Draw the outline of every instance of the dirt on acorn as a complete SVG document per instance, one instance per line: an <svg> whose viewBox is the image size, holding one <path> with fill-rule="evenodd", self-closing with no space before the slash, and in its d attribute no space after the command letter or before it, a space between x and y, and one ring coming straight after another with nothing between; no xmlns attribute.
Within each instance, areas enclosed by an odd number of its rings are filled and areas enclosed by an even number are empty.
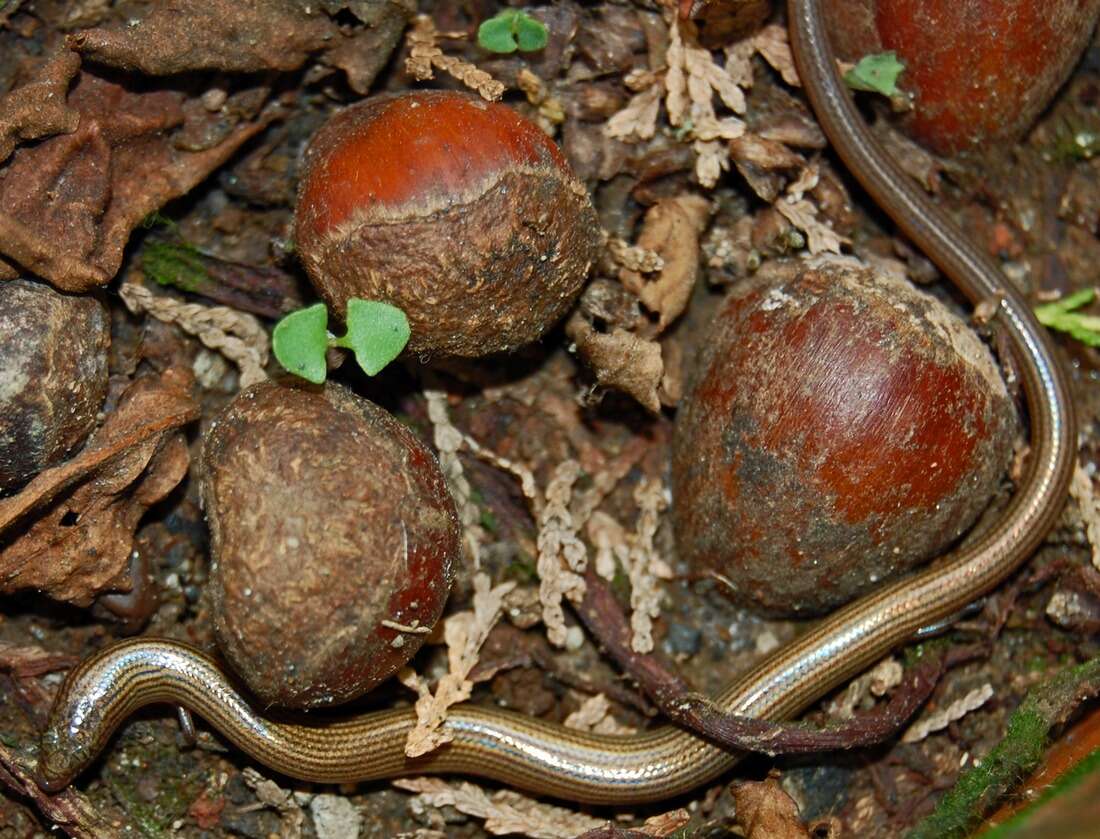
<svg viewBox="0 0 1100 839"><path fill-rule="evenodd" d="M673 520L679 554L699 571L716 570L732 584L734 598L749 608L779 615L815 615L837 606L938 554L965 532L988 503L1006 470L1016 425L1013 405L988 348L943 303L905 283L840 258L812 263L796 274L767 272L733 291L716 314L699 354L695 371L677 416L672 458Z"/></svg>
<svg viewBox="0 0 1100 839"><path fill-rule="evenodd" d="M211 534L212 569L209 585L215 635L221 651L252 691L266 704L294 708L316 708L357 698L394 673L416 653L443 610L460 556L460 530L457 514L436 458L417 437L388 412L337 384L295 387L266 382L242 391L213 421L204 438L202 494Z"/></svg>
<svg viewBox="0 0 1100 839"><path fill-rule="evenodd" d="M20 485L45 468L59 462L85 440L94 427L107 393L108 378L107 357L110 341L109 321L105 307L93 297L63 294L42 283L23 280L0 282L0 492Z"/></svg>

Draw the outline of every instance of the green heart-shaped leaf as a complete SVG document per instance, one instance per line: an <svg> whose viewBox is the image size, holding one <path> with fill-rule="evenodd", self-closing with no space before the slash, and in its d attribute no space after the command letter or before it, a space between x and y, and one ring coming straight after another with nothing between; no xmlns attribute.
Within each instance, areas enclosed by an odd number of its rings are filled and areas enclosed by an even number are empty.
<svg viewBox="0 0 1100 839"><path fill-rule="evenodd" d="M292 312L280 320L275 326L272 337L273 351L280 364L288 371L316 384L324 383L327 374L326 355L328 344L327 321L327 310L324 303L318 303L309 307Z"/></svg>
<svg viewBox="0 0 1100 839"><path fill-rule="evenodd" d="M514 10L508 10L483 22L479 27L477 37L479 46L491 52L502 53L510 53L515 51L518 47L513 26L516 13Z"/></svg>
<svg viewBox="0 0 1100 839"><path fill-rule="evenodd" d="M360 367L369 375L376 375L402 352L410 337L410 327L405 313L399 308L383 302L351 298L347 305L347 334L334 343L352 350Z"/></svg>
<svg viewBox="0 0 1100 839"><path fill-rule="evenodd" d="M866 55L844 75L844 80L849 87L858 90L879 93L890 98L899 93L896 81L906 66L898 60L895 51Z"/></svg>
<svg viewBox="0 0 1100 839"><path fill-rule="evenodd" d="M540 21L526 14L521 13L516 19L514 27L519 50L526 52L536 51L545 47L548 41L548 31L546 26Z"/></svg>

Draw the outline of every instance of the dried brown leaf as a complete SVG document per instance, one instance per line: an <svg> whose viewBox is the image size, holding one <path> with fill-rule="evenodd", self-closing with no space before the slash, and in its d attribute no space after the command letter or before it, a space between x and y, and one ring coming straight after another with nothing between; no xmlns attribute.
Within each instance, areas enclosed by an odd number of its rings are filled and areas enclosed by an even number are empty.
<svg viewBox="0 0 1100 839"><path fill-rule="evenodd" d="M504 598L515 586L514 581L491 587L489 577L482 572L474 576L473 610L459 612L447 618L444 628L444 638L448 648L449 672L439 680L434 696L429 690L425 680L409 668L403 669L398 676L402 682L419 694L415 705L417 724L410 732L406 741L405 752L408 757L418 757L453 739L453 733L443 727L448 707L469 698L474 683L468 676L477 664L479 651L502 612Z"/></svg>
<svg viewBox="0 0 1100 839"><path fill-rule="evenodd" d="M259 803L278 812L280 816L280 822L278 836L282 839L300 839L305 821L305 814L295 799L293 791L281 787L274 781L265 777L252 767L246 767L242 773L245 784L254 792Z"/></svg>
<svg viewBox="0 0 1100 839"><path fill-rule="evenodd" d="M663 260L657 253L635 245L631 245L623 239L616 237L610 237L607 243L608 252L612 259L620 266L628 270L640 273L653 273L661 270L664 266Z"/></svg>
<svg viewBox="0 0 1100 839"><path fill-rule="evenodd" d="M617 564L625 565L630 552L630 537L626 530L614 517L603 511L595 511L590 516L586 526L587 536L595 548L594 566L596 571L602 578L611 581L615 576Z"/></svg>
<svg viewBox="0 0 1100 839"><path fill-rule="evenodd" d="M783 789L774 774L761 782L740 781L730 785L735 803L737 824L744 832L747 839L811 839L800 818L797 805Z"/></svg>
<svg viewBox="0 0 1100 839"><path fill-rule="evenodd" d="M1079 462L1075 467L1069 488L1070 494L1077 504L1091 550L1091 558L1094 568L1100 571L1100 500L1094 488L1092 479Z"/></svg>
<svg viewBox="0 0 1100 839"><path fill-rule="evenodd" d="M545 504L538 516L537 557L537 571L540 583L539 592L543 619L550 642L559 647L567 642L567 629L561 604L564 596L576 602L582 598L586 587L582 575L587 565L587 549L577 535L577 526L569 508L573 486L580 474L580 464L574 460L565 460L557 466L546 488Z"/></svg>
<svg viewBox="0 0 1100 839"><path fill-rule="evenodd" d="M634 733L636 729L619 723L610 712L610 702L604 694L600 693L587 698L578 709L567 716L563 723L568 728L605 734L623 735Z"/></svg>
<svg viewBox="0 0 1100 839"><path fill-rule="evenodd" d="M670 42L666 57L668 68L665 78L666 104L671 125L686 129L696 153L696 177L705 188L714 187L721 173L729 166L728 146L719 140L731 140L741 135L745 129L743 121L736 117L718 118L712 97L717 94L726 107L739 115L746 111L746 100L739 82L747 84L741 67L730 58L732 74L718 65L710 51L699 46L692 35L675 22L670 28Z"/></svg>
<svg viewBox="0 0 1100 839"><path fill-rule="evenodd" d="M569 839L605 824L604 820L535 801L515 792L501 791L490 796L484 789L468 782L450 784L438 778L413 778L395 779L394 784L397 788L416 793L421 804L439 808L450 806L465 814L485 820L485 831L495 835L517 834L535 839Z"/></svg>
<svg viewBox="0 0 1100 839"><path fill-rule="evenodd" d="M196 303L186 303L171 297L154 294L146 288L135 283L123 282L118 292L129 310L135 314L147 313L160 321L174 324L190 334L194 335L206 346L221 353L240 368L240 385L242 389L267 379L264 367L268 360L270 338L255 316L224 306L207 306Z"/></svg>
<svg viewBox="0 0 1100 839"><path fill-rule="evenodd" d="M123 26L98 28L75 33L66 39L70 47L98 63L151 75L167 75L199 70L217 70L233 72L290 71L302 66L310 54L323 48L339 34L337 27L313 5L287 0L169 0L152 5L145 18L129 18Z"/></svg>
<svg viewBox="0 0 1100 839"><path fill-rule="evenodd" d="M76 130L80 119L79 114L66 103L68 87L80 66L80 57L69 50L62 50L39 69L34 78L11 91L0 100L0 164L10 156L17 142L60 133L70 133Z"/></svg>
<svg viewBox="0 0 1100 839"><path fill-rule="evenodd" d="M439 35L430 17L426 15L418 15L408 35L409 54L406 60L406 71L416 79L425 80L434 78L434 69L439 69L454 77L489 101L499 100L506 86L486 72L460 58L445 55L436 44Z"/></svg>
<svg viewBox="0 0 1100 839"><path fill-rule="evenodd" d="M750 163L764 170L797 169L805 165L805 160L782 143L764 138L757 134L748 133L730 141L730 151L734 160L743 163Z"/></svg>
<svg viewBox="0 0 1100 839"><path fill-rule="evenodd" d="M659 316L656 332L660 333L685 310L698 276L700 253L699 238L709 216L709 201L698 195L686 194L660 200L648 210L637 243L637 247L656 253L664 264L654 281L647 281L640 273L626 269L620 271L620 279L626 287L637 295L645 307Z"/></svg>
<svg viewBox="0 0 1100 839"><path fill-rule="evenodd" d="M672 579L672 570L658 554L653 541L659 524L660 513L669 505L669 493L660 480L644 478L637 485L634 496L639 508L639 515L626 566L631 585L631 606L632 648L635 652L648 653L653 650L652 621L659 616L659 608L662 592L657 579Z"/></svg>
<svg viewBox="0 0 1100 839"><path fill-rule="evenodd" d="M776 24L771 24L760 30L752 39L752 43L756 50L775 70L779 72L784 82L792 86L801 86L801 81L798 75L791 50L786 27Z"/></svg>
<svg viewBox="0 0 1100 839"><path fill-rule="evenodd" d="M464 544L471 567L477 570L480 566L480 547L485 535L480 523L482 513L473 498L473 491L458 455L464 441L462 433L451 423L447 402L447 395L444 391L430 388L424 391L429 419L433 427L433 439L448 486L456 505L463 528Z"/></svg>
<svg viewBox="0 0 1100 839"><path fill-rule="evenodd" d="M210 115L188 106L183 94L173 89L137 91L84 71L68 96L67 104L80 114L80 124L74 133L54 136L14 152L0 181L0 255L0 280L20 275L19 266L47 279L62 291L79 292L108 282L118 269L130 232L152 212L191 189L278 115L271 110L249 121L240 114L226 121L210 142L194 152L177 148L175 128L185 133L191 119L209 120ZM252 99L262 102L266 89L257 89Z"/></svg>
<svg viewBox="0 0 1100 839"><path fill-rule="evenodd" d="M852 680L842 694L828 703L827 709L830 715L842 719L852 719L856 708L862 705L872 697L883 697L886 692L900 683L904 672L899 660L891 656L879 662L875 667Z"/></svg>
<svg viewBox="0 0 1100 839"><path fill-rule="evenodd" d="M366 95L377 76L386 65L399 42L402 34L411 17L410 11L405 5L394 2L372 2L371 8L377 10L368 27L356 31L350 36L341 36L335 45L329 48L324 55L325 63L338 68L346 74L349 87L359 95Z"/></svg>
<svg viewBox="0 0 1100 839"><path fill-rule="evenodd" d="M634 95L623 109L612 115L605 125L604 130L607 135L614 138L627 139L634 137L645 140L650 139L655 135L661 99L664 89L659 83Z"/></svg>
<svg viewBox="0 0 1100 839"><path fill-rule="evenodd" d="M673 833L686 825L691 820L691 816L687 809L683 808L678 809L649 817L642 826L643 831L658 837L663 837Z"/></svg>
<svg viewBox="0 0 1100 839"><path fill-rule="evenodd" d="M190 395L190 374L171 369L158 378L148 377L135 381L123 395L117 407L77 456L65 463L42 472L18 494L0 501L0 591L9 592L30 588L42 590L52 598L86 606L102 591L130 588L129 563L134 529L147 508L172 490L186 473L189 460L186 442L177 429L199 417L199 408Z"/></svg>
<svg viewBox="0 0 1100 839"><path fill-rule="evenodd" d="M789 197L782 197L774 205L775 209L793 225L803 231L807 238L807 247L811 255L826 253L840 254L841 244L847 240L817 218L817 209L809 200L805 199L791 201Z"/></svg>
<svg viewBox="0 0 1100 839"><path fill-rule="evenodd" d="M994 694L991 684L986 683L946 706L926 715L911 725L901 737L903 743L914 743L922 741L930 734L939 731L985 704Z"/></svg>
<svg viewBox="0 0 1100 839"><path fill-rule="evenodd" d="M660 411L658 388L661 383L664 370L660 344L640 337L628 331L616 328L609 333L600 333L577 312L567 322L566 333L575 344L578 352L591 368L600 386L618 390L631 396L654 414Z"/></svg>

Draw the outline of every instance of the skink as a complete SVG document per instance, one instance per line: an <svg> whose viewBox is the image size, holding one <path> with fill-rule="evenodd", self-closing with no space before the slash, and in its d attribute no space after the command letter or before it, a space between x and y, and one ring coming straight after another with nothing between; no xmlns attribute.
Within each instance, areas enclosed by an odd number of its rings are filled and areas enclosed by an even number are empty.
<svg viewBox="0 0 1100 839"><path fill-rule="evenodd" d="M334 723L320 724L271 720L255 712L214 662L199 651L175 642L138 639L111 646L74 669L58 696L40 751L39 773L46 789L61 789L92 760L125 717L149 702L174 702L195 710L236 746L262 764L290 776L318 782L348 782L431 772L481 776L523 789L578 802L627 804L671 797L704 784L730 768L740 758L681 730L668 726L625 737L585 733L502 710L460 705L451 710L446 724L454 741L426 758L407 760L402 748L415 716L407 709L372 713ZM841 85L827 41L818 0L788 0L791 41L804 88L833 147L869 193L903 230L974 303L1001 295L1000 319L1017 355L1032 424L1028 471L1003 519L978 544L940 560L922 572L885 587L841 609L728 686L719 699L729 711L771 719L792 717L922 628L943 620L1000 583L1035 549L1056 518L1066 493L1075 442L1072 409L1064 375L1028 306L997 268L879 149Z"/></svg>

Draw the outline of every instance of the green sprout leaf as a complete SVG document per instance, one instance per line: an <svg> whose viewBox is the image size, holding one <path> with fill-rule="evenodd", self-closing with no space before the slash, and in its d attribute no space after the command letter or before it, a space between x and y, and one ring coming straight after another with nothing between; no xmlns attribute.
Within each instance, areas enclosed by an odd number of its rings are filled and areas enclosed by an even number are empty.
<svg viewBox="0 0 1100 839"><path fill-rule="evenodd" d="M1040 323L1049 328L1064 332L1079 341L1091 347L1100 347L1100 317L1084 314L1076 311L1092 302L1095 297L1095 290L1087 287L1056 301L1034 307L1034 312Z"/></svg>
<svg viewBox="0 0 1100 839"><path fill-rule="evenodd" d="M481 47L489 51L499 53L511 53L518 49L525 52L536 51L545 47L548 39L548 31L545 25L522 10L512 9L505 9L495 16L483 22L478 30L478 42Z"/></svg>
<svg viewBox="0 0 1100 839"><path fill-rule="evenodd" d="M893 97L900 94L896 81L906 66L898 60L895 51L866 55L851 69L844 76L844 81L852 89L882 94L887 97Z"/></svg>
<svg viewBox="0 0 1100 839"><path fill-rule="evenodd" d="M280 364L288 371L316 384L325 382L327 371L325 355L329 345L327 326L328 314L324 303L317 304L289 313L276 324L272 338L273 351Z"/></svg>
<svg viewBox="0 0 1100 839"><path fill-rule="evenodd" d="M521 11L516 17L515 32L519 50L525 52L531 52L539 50L545 47L548 41L548 31L546 26L540 21Z"/></svg>
<svg viewBox="0 0 1100 839"><path fill-rule="evenodd" d="M347 322L348 330L345 336L334 341L334 345L351 349L359 365L367 375L374 376L398 356L407 344L410 336L410 328L405 313L399 308L383 302L351 298L347 305Z"/></svg>
<svg viewBox="0 0 1100 839"><path fill-rule="evenodd" d="M326 353L330 347L340 347L352 350L360 367L370 376L376 375L401 353L410 338L410 329L406 315L401 309L383 302L351 298L347 304L347 333L341 337L332 336L327 330L328 312L323 302L290 313L277 323L273 332L272 345L276 358L287 371L316 384L324 383L327 374Z"/></svg>

